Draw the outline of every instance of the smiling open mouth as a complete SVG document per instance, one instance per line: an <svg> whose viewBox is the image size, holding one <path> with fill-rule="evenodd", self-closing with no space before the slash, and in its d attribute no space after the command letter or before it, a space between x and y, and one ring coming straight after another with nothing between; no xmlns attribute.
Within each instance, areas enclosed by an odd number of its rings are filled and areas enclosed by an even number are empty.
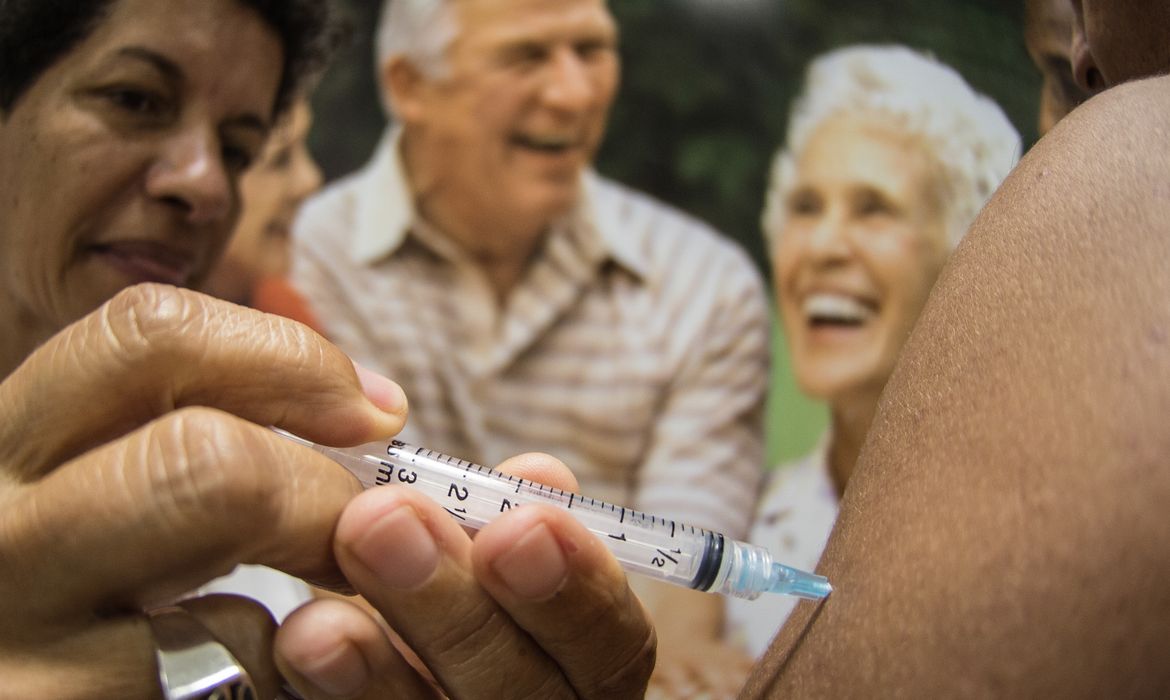
<svg viewBox="0 0 1170 700"><path fill-rule="evenodd" d="M517 134L511 137L511 144L527 149L549 154L560 154L572 150L578 145L579 141L566 136L552 135L539 135Z"/></svg>
<svg viewBox="0 0 1170 700"><path fill-rule="evenodd" d="M813 328L854 328L861 327L877 315L877 305L851 296L833 293L818 293L807 296L802 306L805 317Z"/></svg>

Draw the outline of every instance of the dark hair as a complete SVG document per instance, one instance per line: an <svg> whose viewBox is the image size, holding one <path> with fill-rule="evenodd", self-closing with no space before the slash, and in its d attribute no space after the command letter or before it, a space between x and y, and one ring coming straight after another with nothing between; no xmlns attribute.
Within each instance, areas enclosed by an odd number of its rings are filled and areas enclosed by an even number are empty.
<svg viewBox="0 0 1170 700"><path fill-rule="evenodd" d="M116 0L0 0L0 113L10 111L24 92L51 66L95 30ZM278 34L284 49L284 67L274 106L275 113L283 111L305 80L322 71L343 36L330 0L236 0L256 11Z"/></svg>

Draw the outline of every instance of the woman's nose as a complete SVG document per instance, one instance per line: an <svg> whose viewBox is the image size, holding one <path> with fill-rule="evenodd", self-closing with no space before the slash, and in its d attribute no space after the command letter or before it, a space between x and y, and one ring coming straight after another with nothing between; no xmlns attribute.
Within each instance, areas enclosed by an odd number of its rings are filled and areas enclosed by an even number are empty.
<svg viewBox="0 0 1170 700"><path fill-rule="evenodd" d="M830 210L822 214L812 226L806 240L806 245L810 252L820 257L833 258L839 258L848 255L847 235L845 229L845 223L838 214Z"/></svg>
<svg viewBox="0 0 1170 700"><path fill-rule="evenodd" d="M222 157L219 137L210 129L189 129L167 140L147 175L147 190L150 195L180 209L185 220L192 225L206 225L226 220L232 211L235 194L234 184Z"/></svg>
<svg viewBox="0 0 1170 700"><path fill-rule="evenodd" d="M300 148L294 156L294 171L292 179L292 197L298 204L307 198L319 189L323 182L322 173L318 165L306 148Z"/></svg>

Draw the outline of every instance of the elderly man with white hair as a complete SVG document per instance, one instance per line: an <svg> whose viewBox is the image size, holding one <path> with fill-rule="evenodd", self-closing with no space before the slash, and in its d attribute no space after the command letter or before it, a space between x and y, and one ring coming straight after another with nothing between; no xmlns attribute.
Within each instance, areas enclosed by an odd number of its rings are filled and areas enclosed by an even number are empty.
<svg viewBox="0 0 1170 700"><path fill-rule="evenodd" d="M550 451L572 467L585 494L736 536L745 535L763 469L762 413L767 380L769 325L766 298L759 275L747 255L711 228L669 207L599 176L590 169L619 82L618 30L604 0L394 0L383 7L376 64L383 98L394 122L366 168L309 201L297 226L293 277L330 338L360 363L396 378L412 401L404 440L489 465L522 451ZM698 620L715 635L720 607L709 596L673 606L671 617L655 616L667 649L675 620L693 636ZM652 610L669 602L648 584L641 592Z"/></svg>

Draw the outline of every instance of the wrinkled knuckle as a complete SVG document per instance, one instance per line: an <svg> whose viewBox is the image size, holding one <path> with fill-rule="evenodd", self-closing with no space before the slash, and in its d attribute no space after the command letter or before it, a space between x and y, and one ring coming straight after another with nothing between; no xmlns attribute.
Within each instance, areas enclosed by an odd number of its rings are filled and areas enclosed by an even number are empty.
<svg viewBox="0 0 1170 700"><path fill-rule="evenodd" d="M615 699L630 698L643 698L656 663L657 636L654 627L647 625L640 642L629 656L619 656L614 660L617 662L612 671L602 671L594 687L583 692L582 696L588 698L611 698Z"/></svg>
<svg viewBox="0 0 1170 700"><path fill-rule="evenodd" d="M540 679L539 684L530 690L516 696L516 700L557 700L563 698L567 700L577 700L581 697L567 686L560 675L546 675Z"/></svg>
<svg viewBox="0 0 1170 700"><path fill-rule="evenodd" d="M635 610L641 610L641 603L627 584L619 586L593 586L590 595L583 596L569 609L565 611L565 624L560 626L561 637L555 641L563 645L583 645L595 638L597 621L601 620L612 621L617 614L622 618L615 622L607 622L607 625L615 625L619 627L628 627L632 621L626 622Z"/></svg>
<svg viewBox="0 0 1170 700"><path fill-rule="evenodd" d="M461 679L461 685L482 689L487 697L506 697L518 700L548 700L573 697L560 677L546 674L528 674L522 664L513 668L519 672L503 678L500 674L498 656L484 653L484 649L502 649L512 647L515 631L510 618L491 601L479 600L469 607L455 610L450 619L460 620L458 624L436 631L424 641L420 653L429 660L439 660L449 673Z"/></svg>
<svg viewBox="0 0 1170 700"><path fill-rule="evenodd" d="M575 599L574 605L561 607L562 620L548 640L554 648L573 650L573 656L587 654L588 664L573 682L579 697L598 700L605 699L643 698L656 663L657 639L655 628L649 621L641 603L629 586L592 586L591 594ZM598 644L599 636L608 641Z"/></svg>
<svg viewBox="0 0 1170 700"><path fill-rule="evenodd" d="M459 624L436 630L427 643L428 648L434 652L458 665L473 664L482 656L482 650L504 643L503 632L507 625L507 621L496 606L484 600L476 600L470 607L459 611L449 619L460 620Z"/></svg>
<svg viewBox="0 0 1170 700"><path fill-rule="evenodd" d="M0 622L0 629L4 629L17 618L10 602L20 600L22 595L28 595L27 577L17 573L28 569L29 565L44 556L43 548L39 546L42 540L39 535L47 531L38 515L44 511L37 508L26 487L13 488L13 493L20 492L26 494L24 498L10 498L0 499L0 544L0 579L0 618L7 618Z"/></svg>
<svg viewBox="0 0 1170 700"><path fill-rule="evenodd" d="M592 684L580 690L582 696L588 698L642 698L656 663L657 638L654 626L648 622L640 603L630 588L625 587L621 593L615 592L610 596L604 596L595 601L596 605L582 606L582 624L572 625L571 629L579 630L580 638L569 643L576 645L596 644L591 640L597 626L587 620L609 619L616 636L610 638L621 641L606 647L607 655L596 657L593 666Z"/></svg>
<svg viewBox="0 0 1170 700"><path fill-rule="evenodd" d="M104 333L126 362L141 362L152 356L171 356L184 350L190 339L189 331L200 320L204 305L201 296L191 291L159 284L140 284L124 289L104 305L101 321Z"/></svg>
<svg viewBox="0 0 1170 700"><path fill-rule="evenodd" d="M218 523L228 523L233 529L254 532L276 517L275 493L270 480L263 478L263 470L248 468L261 452L255 438L240 420L214 409L195 407L178 410L155 425L148 449L157 450L160 460L147 460L147 464L157 464L151 475L152 492L169 503L175 511L197 520L210 519Z"/></svg>

